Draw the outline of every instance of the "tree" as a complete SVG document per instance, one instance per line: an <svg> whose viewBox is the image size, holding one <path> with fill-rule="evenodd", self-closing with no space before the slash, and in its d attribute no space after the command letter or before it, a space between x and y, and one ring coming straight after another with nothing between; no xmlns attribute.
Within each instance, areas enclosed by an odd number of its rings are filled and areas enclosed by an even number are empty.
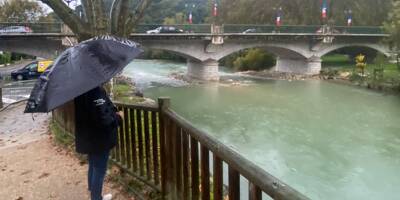
<svg viewBox="0 0 400 200"><path fill-rule="evenodd" d="M44 11L42 7L35 1L23 0L10 0L8 1L4 1L0 2L0 21L22 22L25 22L29 21L33 22L37 21L40 17L44 15Z"/></svg>
<svg viewBox="0 0 400 200"><path fill-rule="evenodd" d="M97 35L101 35L110 34L122 37L128 37L132 30L139 22L142 19L146 9L153 0L81 0L82 5L84 12L84 16L82 17L78 16L74 10L67 6L67 4L62 0L40 0L49 6L58 16L77 36L80 41L90 38Z"/></svg>
<svg viewBox="0 0 400 200"><path fill-rule="evenodd" d="M393 5L392 10L389 15L389 19L388 20L385 24L385 29L391 34L390 41L394 47L398 50L400 49L400 1L396 0L397 1L393 1Z"/></svg>

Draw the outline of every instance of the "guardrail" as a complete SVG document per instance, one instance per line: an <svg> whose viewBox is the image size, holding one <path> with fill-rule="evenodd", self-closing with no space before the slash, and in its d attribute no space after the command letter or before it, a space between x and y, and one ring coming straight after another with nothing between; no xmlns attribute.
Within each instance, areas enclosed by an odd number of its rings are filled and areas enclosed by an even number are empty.
<svg viewBox="0 0 400 200"><path fill-rule="evenodd" d="M146 184L155 191L161 194L164 199L175 200L188 199L221 200L227 197L231 200L241 199L240 191L244 189L249 190L249 200L261 200L263 193L274 199L308 199L303 195L282 182L248 160L207 133L196 128L190 123L176 113L169 107L170 103L169 98L160 98L157 106L150 106L132 105L120 103L115 104L119 109L124 111L123 125L118 130L118 144L111 152L111 160L128 174ZM66 130L73 133L74 129L74 111L73 104L69 104L53 112L54 119ZM248 180L248 185L240 185L240 175ZM224 183L223 176L228 176L229 181ZM229 166L226 172L224 165Z"/></svg>
<svg viewBox="0 0 400 200"><path fill-rule="evenodd" d="M32 31L34 33L61 33L62 31L63 23L41 23L17 22L13 23L7 22L0 22L0 35L2 32L1 30L6 30L4 29L8 27L18 26L29 27Z"/></svg>
<svg viewBox="0 0 400 200"><path fill-rule="evenodd" d="M237 24L228 24L224 26L224 33L243 33L247 31L249 33L286 33L321 34L324 32L324 26L320 25L311 25L303 26L297 25L285 26L263 25L238 24ZM330 28L331 33L336 34L385 34L383 27L361 26L334 26Z"/></svg>
<svg viewBox="0 0 400 200"><path fill-rule="evenodd" d="M297 25L279 26L271 25L249 24L224 24L223 27L224 33L243 33L247 31L249 33L287 33L310 34L319 34L323 32L322 30L323 26L321 25ZM153 30L159 27L164 26L172 26L176 28L184 31L184 33L204 33L206 34L211 33L211 24L177 24L173 25L153 24L140 24L134 28L133 33L145 33L150 30ZM13 26L21 26L28 27L32 29L33 33L61 33L66 31L65 27L63 23L29 23L15 22L17 23L0 22L0 30L3 28ZM364 26L353 26L349 27L345 26L332 26L331 29L332 33L341 34L376 34L378 35L386 33L382 27ZM252 29L252 31L248 30Z"/></svg>

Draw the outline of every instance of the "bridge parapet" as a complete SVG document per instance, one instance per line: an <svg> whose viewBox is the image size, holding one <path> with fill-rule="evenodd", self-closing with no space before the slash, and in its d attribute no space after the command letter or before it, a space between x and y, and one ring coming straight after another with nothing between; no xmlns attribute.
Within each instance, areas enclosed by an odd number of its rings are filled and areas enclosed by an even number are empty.
<svg viewBox="0 0 400 200"><path fill-rule="evenodd" d="M22 26L27 27L31 29L33 33L61 33L62 31L63 23L39 23L21 22L17 22L13 23L7 22L0 22L0 29L13 26ZM1 36L1 32L0 34Z"/></svg>
<svg viewBox="0 0 400 200"><path fill-rule="evenodd" d="M287 34L291 33L304 34L324 34L322 25L297 25L281 26L269 25L247 24L223 24L220 29L221 30L220 34L239 33L243 33L247 30L251 29L253 30L247 33L253 34L262 33ZM155 29L161 26L173 26L184 31L187 34L193 33L212 34L212 24L176 24L172 25L154 24L140 24L133 31L133 33L146 33L146 31ZM63 23L40 23L18 22L13 23L7 22L0 22L0 29L11 26L23 26L31 28L34 33L64 33ZM353 26L349 27L345 26L332 26L331 28L333 34L357 34L380 35L386 34L382 27L368 26Z"/></svg>

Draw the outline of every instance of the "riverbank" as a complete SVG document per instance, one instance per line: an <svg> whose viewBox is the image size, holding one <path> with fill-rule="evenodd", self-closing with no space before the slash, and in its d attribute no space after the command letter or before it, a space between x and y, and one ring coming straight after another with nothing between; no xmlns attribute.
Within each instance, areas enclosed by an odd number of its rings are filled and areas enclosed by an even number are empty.
<svg viewBox="0 0 400 200"><path fill-rule="evenodd" d="M235 73L245 76L248 76L256 78L276 80L298 81L311 80L321 80L341 84L355 86L381 92L396 94L400 94L400 77L397 79L393 78L389 80L381 78L376 78L377 75L374 75L368 72L364 75L359 74L359 73L347 70L339 70L323 69L320 74L316 75L305 75L301 74L289 73L270 71L251 71L239 72Z"/></svg>

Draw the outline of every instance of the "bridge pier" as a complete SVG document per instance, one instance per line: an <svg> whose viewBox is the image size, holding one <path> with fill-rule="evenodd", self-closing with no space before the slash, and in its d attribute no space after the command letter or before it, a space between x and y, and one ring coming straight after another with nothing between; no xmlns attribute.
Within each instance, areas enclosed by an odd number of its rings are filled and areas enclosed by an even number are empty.
<svg viewBox="0 0 400 200"><path fill-rule="evenodd" d="M319 74L321 70L321 65L322 61L321 58L317 57L313 57L308 59L304 58L292 58L278 57L275 70L279 72L284 72L300 74L305 74L312 75Z"/></svg>
<svg viewBox="0 0 400 200"><path fill-rule="evenodd" d="M202 61L197 61L189 59L187 61L188 70L187 73L188 77L189 77L200 80L209 81L219 81L219 65L218 61L214 60L209 60L201 62Z"/></svg>

